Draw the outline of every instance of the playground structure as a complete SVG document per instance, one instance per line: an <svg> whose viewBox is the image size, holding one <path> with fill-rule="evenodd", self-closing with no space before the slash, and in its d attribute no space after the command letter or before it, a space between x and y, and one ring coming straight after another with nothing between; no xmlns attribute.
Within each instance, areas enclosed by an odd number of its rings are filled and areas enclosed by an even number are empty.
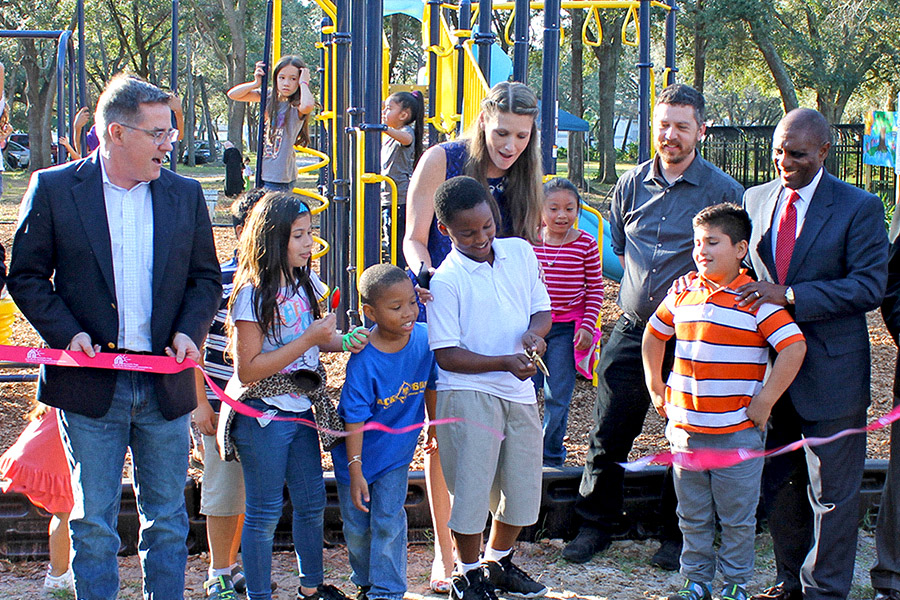
<svg viewBox="0 0 900 600"><path fill-rule="evenodd" d="M343 329L361 321L356 280L367 266L381 262L380 185L385 180L395 193L391 211L397 212L396 186L380 173L381 106L389 91L382 20L387 5L409 5L418 3L381 1L315 0L325 15L321 23L319 83L318 149L296 148L299 152L316 157L318 163L300 168L300 173L319 170L317 192L294 190L319 202L313 212L320 215L321 249L318 254L322 279L343 290L337 324ZM675 81L675 54L676 0L550 0L546 2L517 1L492 4L489 0L448 4L438 0L424 0L422 7L423 50L427 53L427 119L430 143L436 143L439 137L454 138L476 118L491 81L491 54L497 35L491 29L492 10L512 11L504 34L514 47L512 79L526 84L529 18L515 18L534 9L544 11L541 125L542 155L545 176L555 175L561 9L587 9L590 13L581 34L585 43L600 44L598 9L627 10L626 24L635 23L635 39L628 40L623 26L623 42L639 47L640 129L639 145L640 161L649 158L649 125L651 100L655 83L650 54L650 8L667 10L665 86ZM597 237L607 275L618 279L622 266L610 250L601 214L585 205L581 227ZM273 65L281 55L281 0L268 0L264 60ZM391 236L391 261L395 262L399 250L395 234ZM593 21L598 25L597 39L590 41L586 32ZM456 11L458 28L452 29L446 16L447 11ZM266 94L262 94L260 114L265 112ZM262 147L263 127L259 128L258 147ZM262 89L267 89L268 74L263 78ZM262 183L257 162L257 186Z"/></svg>

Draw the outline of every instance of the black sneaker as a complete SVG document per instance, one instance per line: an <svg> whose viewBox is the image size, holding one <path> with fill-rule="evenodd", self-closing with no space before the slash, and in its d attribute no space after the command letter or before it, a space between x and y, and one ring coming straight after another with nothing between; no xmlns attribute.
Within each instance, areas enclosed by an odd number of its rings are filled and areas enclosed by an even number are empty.
<svg viewBox="0 0 900 600"><path fill-rule="evenodd" d="M450 600L498 600L493 587L486 579L486 573L487 569L483 566L479 566L466 574L454 573L451 578L450 592L449 593Z"/></svg>
<svg viewBox="0 0 900 600"><path fill-rule="evenodd" d="M672 571L678 570L680 566L680 557L682 549L682 541L667 539L662 541L661 545L657 551L652 557L650 563L652 565L665 570Z"/></svg>
<svg viewBox="0 0 900 600"><path fill-rule="evenodd" d="M298 588L298 593L297 600L350 600L340 589L332 585L320 584L315 593L308 595L303 594L302 588Z"/></svg>
<svg viewBox="0 0 900 600"><path fill-rule="evenodd" d="M368 593L371 589L371 584L366 586L358 586L356 595L355 596L355 600L368 600Z"/></svg>
<svg viewBox="0 0 900 600"><path fill-rule="evenodd" d="M580 564L587 562L597 553L601 552L609 547L611 542L611 538L609 534L602 530L592 527L585 526L580 529L577 535L562 551L562 557L566 560L573 563Z"/></svg>
<svg viewBox="0 0 900 600"><path fill-rule="evenodd" d="M526 598L537 598L545 595L549 590L546 586L536 581L520 568L512 563L513 551L499 561L486 561L489 582L494 588L506 593Z"/></svg>

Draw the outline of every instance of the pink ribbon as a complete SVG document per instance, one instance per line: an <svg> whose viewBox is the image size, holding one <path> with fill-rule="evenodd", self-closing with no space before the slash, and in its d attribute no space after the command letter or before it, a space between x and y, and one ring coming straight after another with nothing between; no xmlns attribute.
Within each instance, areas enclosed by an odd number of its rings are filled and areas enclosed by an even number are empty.
<svg viewBox="0 0 900 600"><path fill-rule="evenodd" d="M693 471L703 471L729 467L747 460L780 455L806 447L820 446L844 437L876 430L886 426L900 419L900 405L864 427L846 429L827 437L808 437L768 451L760 451L742 448L728 449L699 449L688 453L678 452L665 452L641 458L637 460L619 464L627 471L640 471L651 464L670 465Z"/></svg>
<svg viewBox="0 0 900 600"><path fill-rule="evenodd" d="M164 356L129 354L98 353L92 358L79 351L74 351L6 345L0 345L0 360L37 365L50 365L54 366L100 368L113 370L146 372L160 374L175 374L191 368L199 369L207 383L219 399L230 406L235 412L253 418L263 417L269 420L296 422L330 434L337 437L346 437L351 433L319 427L311 420L293 417L271 416L229 397L225 393L196 362L187 358L180 364L173 357ZM392 428L383 424L370 421L355 431L365 431L374 430L396 435L407 433L421 428L422 424L418 423L399 428ZM460 418L446 418L428 421L428 425L443 425L466 421ZM502 440L505 436L500 432L477 422L471 424L486 430Z"/></svg>

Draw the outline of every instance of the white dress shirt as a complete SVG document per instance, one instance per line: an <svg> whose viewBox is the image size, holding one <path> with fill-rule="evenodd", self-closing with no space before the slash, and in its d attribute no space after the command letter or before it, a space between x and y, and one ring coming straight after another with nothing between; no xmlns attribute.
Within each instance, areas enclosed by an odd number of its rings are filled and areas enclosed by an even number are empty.
<svg viewBox="0 0 900 600"><path fill-rule="evenodd" d="M797 212L797 219L795 240L800 235L811 200L823 175L824 168L820 168L810 183L805 187L795 190L799 194L799 199L795 201L794 205ZM790 193L786 188L782 186L773 216L772 227L772 252L774 257L776 250L779 228L780 223L787 205Z"/></svg>
<svg viewBox="0 0 900 600"><path fill-rule="evenodd" d="M104 195L111 245L118 318L118 348L138 351L151 351L152 278L153 264L153 209L149 182L141 182L127 190L112 183L107 174L102 156L100 160Z"/></svg>

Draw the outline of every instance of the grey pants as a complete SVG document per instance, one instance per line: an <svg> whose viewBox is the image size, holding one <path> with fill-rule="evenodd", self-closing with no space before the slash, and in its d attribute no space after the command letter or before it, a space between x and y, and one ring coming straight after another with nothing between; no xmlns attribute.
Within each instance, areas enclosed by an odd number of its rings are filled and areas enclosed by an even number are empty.
<svg viewBox="0 0 900 600"><path fill-rule="evenodd" d="M686 579L711 585L715 577L717 562L727 584L745 585L753 574L756 512L759 499L763 459L755 458L727 468L705 471L689 471L676 466L674 470L674 484L678 501L677 514L684 541L680 562L680 575ZM674 427L671 420L665 430L674 453L706 448L744 448L761 451L764 447L765 434L755 427L727 434L707 434L690 432ZM717 515L722 529L718 556L714 547L716 528Z"/></svg>
<svg viewBox="0 0 900 600"><path fill-rule="evenodd" d="M891 426L890 459L887 478L882 492L876 530L876 538L877 560L870 572L872 587L876 589L900 591L900 496L900 427L896 423ZM895 381L894 400L894 407L900 405L899 382Z"/></svg>

